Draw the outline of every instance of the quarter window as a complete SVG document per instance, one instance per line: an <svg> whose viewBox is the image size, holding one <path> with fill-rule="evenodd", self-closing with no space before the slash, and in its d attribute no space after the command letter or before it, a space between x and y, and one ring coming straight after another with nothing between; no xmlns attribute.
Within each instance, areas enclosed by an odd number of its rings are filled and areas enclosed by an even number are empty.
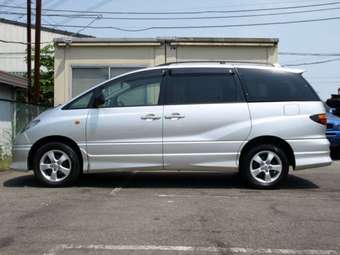
<svg viewBox="0 0 340 255"><path fill-rule="evenodd" d="M67 109L84 109L88 108L93 94L93 91L91 91L73 101L68 105L64 108Z"/></svg>
<svg viewBox="0 0 340 255"><path fill-rule="evenodd" d="M166 98L166 104L195 104L218 103L228 103L240 101L241 97L241 94L238 87L235 82L234 76L228 73L226 69L219 69L214 72L214 70L204 71L200 73L196 71L191 71L189 70L186 72L182 70L177 73L173 71L169 76L167 81Z"/></svg>
<svg viewBox="0 0 340 255"><path fill-rule="evenodd" d="M304 78L300 74L285 72L286 71L254 69L239 68L240 79L245 85L247 92L247 97L248 101L253 102L264 102L287 101L319 101L320 99L312 88Z"/></svg>

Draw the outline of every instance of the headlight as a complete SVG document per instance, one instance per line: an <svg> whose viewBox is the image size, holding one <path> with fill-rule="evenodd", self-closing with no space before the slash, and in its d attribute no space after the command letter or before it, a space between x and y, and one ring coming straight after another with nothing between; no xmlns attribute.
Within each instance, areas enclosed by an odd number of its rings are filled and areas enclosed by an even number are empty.
<svg viewBox="0 0 340 255"><path fill-rule="evenodd" d="M35 119L31 121L30 121L25 127L23 131L23 132L37 125L40 121L39 119Z"/></svg>

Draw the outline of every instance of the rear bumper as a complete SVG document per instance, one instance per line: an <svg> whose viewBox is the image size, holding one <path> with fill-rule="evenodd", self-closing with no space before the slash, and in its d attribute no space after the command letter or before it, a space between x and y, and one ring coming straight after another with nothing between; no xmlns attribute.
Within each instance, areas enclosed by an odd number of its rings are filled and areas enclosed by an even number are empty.
<svg viewBox="0 0 340 255"><path fill-rule="evenodd" d="M28 157L31 146L32 145L21 145L19 146L14 146L13 151L13 159L11 164L10 169L16 171L28 171Z"/></svg>
<svg viewBox="0 0 340 255"><path fill-rule="evenodd" d="M332 161L330 157L329 142L325 137L320 139L314 139L292 140L288 140L288 141L292 148L294 152L295 160L295 170L299 170L303 169L321 167L331 165Z"/></svg>

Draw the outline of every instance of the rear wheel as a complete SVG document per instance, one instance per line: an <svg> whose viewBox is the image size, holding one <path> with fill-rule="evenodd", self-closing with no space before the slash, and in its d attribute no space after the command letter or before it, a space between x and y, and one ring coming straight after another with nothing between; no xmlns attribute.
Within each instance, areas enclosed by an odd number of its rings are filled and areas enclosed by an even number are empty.
<svg viewBox="0 0 340 255"><path fill-rule="evenodd" d="M245 152L240 163L240 168L242 176L245 181L252 186L256 188L272 188L278 185L283 182L286 178L288 174L289 166L287 157L283 150L276 146L268 144L259 145Z"/></svg>
<svg viewBox="0 0 340 255"><path fill-rule="evenodd" d="M45 185L53 187L72 185L78 178L81 172L79 159L77 153L69 146L62 143L54 142L46 144L39 148L35 154L34 159L34 172L36 177L39 181Z"/></svg>

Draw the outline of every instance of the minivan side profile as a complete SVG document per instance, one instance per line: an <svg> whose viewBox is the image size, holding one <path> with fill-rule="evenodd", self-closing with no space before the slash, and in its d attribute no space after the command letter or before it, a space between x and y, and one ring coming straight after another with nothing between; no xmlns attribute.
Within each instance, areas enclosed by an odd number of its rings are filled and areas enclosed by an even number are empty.
<svg viewBox="0 0 340 255"><path fill-rule="evenodd" d="M258 64L218 63L174 63L131 72L117 77L100 84L76 97L65 104L43 113L28 124L21 134L17 136L14 147L14 158L11 168L22 171L33 170L38 180L49 186L61 186L73 184L81 173L89 173L113 171L222 171L238 170L245 181L254 187L271 188L285 181L290 167L295 170L330 165L331 161L329 154L329 143L325 135L325 125L327 121L324 106L315 92L298 70Z"/></svg>

